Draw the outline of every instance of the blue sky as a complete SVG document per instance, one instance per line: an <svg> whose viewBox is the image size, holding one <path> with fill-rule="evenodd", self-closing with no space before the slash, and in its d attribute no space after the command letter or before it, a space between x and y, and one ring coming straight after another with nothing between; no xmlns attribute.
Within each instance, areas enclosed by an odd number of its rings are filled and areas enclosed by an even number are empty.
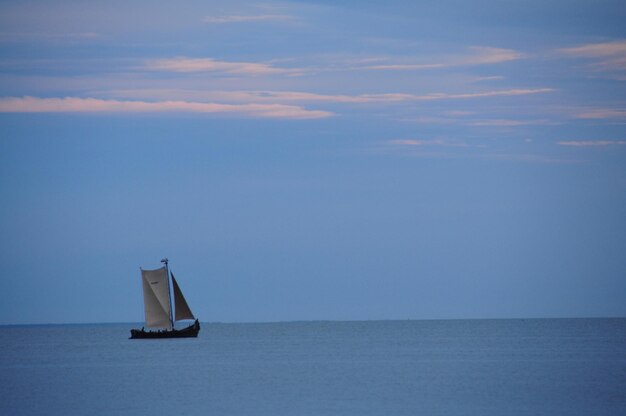
<svg viewBox="0 0 626 416"><path fill-rule="evenodd" d="M626 316L626 93L626 8L618 1L520 1L260 2L135 2L21 1L0 4L0 280L0 323L38 323L138 321L143 318L139 267L154 268L167 255L193 310L202 320L231 322L326 319L403 319Z"/></svg>

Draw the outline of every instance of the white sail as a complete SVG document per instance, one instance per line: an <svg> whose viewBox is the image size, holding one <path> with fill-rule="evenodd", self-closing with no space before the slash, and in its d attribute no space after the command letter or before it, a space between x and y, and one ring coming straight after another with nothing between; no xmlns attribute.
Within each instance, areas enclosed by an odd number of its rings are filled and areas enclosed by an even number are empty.
<svg viewBox="0 0 626 416"><path fill-rule="evenodd" d="M181 291L172 272L173 289L175 304L175 320L195 319L195 318L188 305Z"/></svg>
<svg viewBox="0 0 626 416"><path fill-rule="evenodd" d="M172 329L172 324L170 318L170 306L169 289L167 269L164 267L156 270L141 270L144 296L144 302L146 325L149 327L154 327Z"/></svg>

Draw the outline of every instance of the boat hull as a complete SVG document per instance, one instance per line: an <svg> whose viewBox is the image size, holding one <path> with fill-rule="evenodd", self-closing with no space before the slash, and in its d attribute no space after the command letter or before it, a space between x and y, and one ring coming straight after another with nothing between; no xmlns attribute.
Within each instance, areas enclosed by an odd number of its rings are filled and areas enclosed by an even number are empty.
<svg viewBox="0 0 626 416"><path fill-rule="evenodd" d="M198 334L200 329L200 325L197 319L193 324L188 327L179 330L175 329L170 330L150 331L146 331L142 328L143 329L130 329L131 335L129 339L151 339L174 338L187 338L191 337L195 338Z"/></svg>

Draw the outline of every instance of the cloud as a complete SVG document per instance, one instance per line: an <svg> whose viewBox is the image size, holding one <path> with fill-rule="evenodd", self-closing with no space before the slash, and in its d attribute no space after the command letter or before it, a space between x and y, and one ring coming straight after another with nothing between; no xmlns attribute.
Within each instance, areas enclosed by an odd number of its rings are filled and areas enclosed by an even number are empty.
<svg viewBox="0 0 626 416"><path fill-rule="evenodd" d="M406 71L421 70L426 69L441 68L446 67L451 65L439 63L432 64L390 64L374 65L365 67L365 69L376 70L385 70Z"/></svg>
<svg viewBox="0 0 626 416"><path fill-rule="evenodd" d="M217 93L221 98L236 101L256 101L279 102L319 102L342 103L387 103L413 101L426 101L456 99L467 99L502 96L517 96L546 93L554 91L552 88L539 88L537 89L517 89L501 90L466 93L433 93L421 95L402 93L366 94L354 95L331 95L303 92L259 91L249 91L225 92Z"/></svg>
<svg viewBox="0 0 626 416"><path fill-rule="evenodd" d="M561 141L557 143L562 146L579 147L600 147L613 146L626 145L626 140L609 141L607 140L601 140L597 141Z"/></svg>
<svg viewBox="0 0 626 416"><path fill-rule="evenodd" d="M365 66L361 69L378 70L409 71L443 68L450 67L496 64L524 58L523 54L511 49L488 47L476 47L468 47L469 53L455 56L444 57L437 59L441 62L415 63L390 63Z"/></svg>
<svg viewBox="0 0 626 416"><path fill-rule="evenodd" d="M430 139L426 140L418 139L401 139L384 142L386 145L373 150L386 153L391 151L395 154L400 154L406 156L429 158L462 158L529 163L547 163L551 164L574 163L579 163L576 160L555 158L540 154L508 153L488 145L479 143L469 143L464 141L444 139Z"/></svg>
<svg viewBox="0 0 626 416"><path fill-rule="evenodd" d="M214 91L171 89L144 89L122 90L111 90L106 93L116 96L138 99L162 99L175 97L182 100L197 100L201 101L214 100L237 103L255 102L274 103L311 103L315 102L349 104L379 104L418 101L428 101L462 99L474 99L492 97L520 96L553 92L552 88L537 88L535 89L519 89L497 90L467 93L433 93L421 95L401 93L365 94L354 95L334 94L323 94L295 91ZM98 95L104 93L100 91Z"/></svg>
<svg viewBox="0 0 626 416"><path fill-rule="evenodd" d="M558 124L558 122L545 119L478 119L468 118L466 117L476 114L472 112L458 112L448 111L442 115L428 116L421 116L413 118L408 118L404 120L424 124L433 124L460 125L478 127L502 127L506 128L533 125L551 125Z"/></svg>
<svg viewBox="0 0 626 416"><path fill-rule="evenodd" d="M295 18L292 16L281 14L263 14L261 15L239 15L217 16L208 16L203 19L204 22L214 24L238 23L253 22L283 21L293 20Z"/></svg>
<svg viewBox="0 0 626 416"><path fill-rule="evenodd" d="M148 70L154 71L188 73L199 72L217 72L241 75L250 75L291 74L302 72L301 70L294 69L278 68L268 64L263 63L241 62L231 62L221 61L209 58L193 58L179 57L168 59L159 59L146 62L144 68Z"/></svg>
<svg viewBox="0 0 626 416"><path fill-rule="evenodd" d="M611 109L596 109L577 114L575 118L584 119L622 119L626 118L626 110L617 109L619 110Z"/></svg>
<svg viewBox="0 0 626 416"><path fill-rule="evenodd" d="M555 123L544 119L534 120L528 120L522 119L518 120L512 119L488 119L484 120L478 120L467 123L472 126L504 127L512 127L530 125L542 125L553 124Z"/></svg>
<svg viewBox="0 0 626 416"><path fill-rule="evenodd" d="M464 148L471 147L478 147L476 146L472 146L464 142L456 141L452 141L441 139L422 140L410 139L402 139L398 140L392 140L387 142L394 146L413 147L435 146L440 147L460 147Z"/></svg>
<svg viewBox="0 0 626 416"><path fill-rule="evenodd" d="M576 47L559 49L561 52L571 56L580 57L599 57L614 56L618 55L622 56L626 55L626 40L622 40L611 42L587 44Z"/></svg>
<svg viewBox="0 0 626 416"><path fill-rule="evenodd" d="M523 54L511 49L488 47L481 47L476 46L468 48L472 53L465 57L460 58L456 63L459 65L473 65L496 64L521 59L525 57Z"/></svg>
<svg viewBox="0 0 626 416"><path fill-rule="evenodd" d="M451 94L445 93L436 93L420 96L416 96L416 99L423 100L432 100L455 99L463 99L478 98L500 96L517 96L546 93L556 91L551 88L538 88L536 89L518 89L500 90L480 92L470 93Z"/></svg>
<svg viewBox="0 0 626 416"><path fill-rule="evenodd" d="M365 95L356 96L355 99L365 102L380 102L409 101L431 101L442 100L469 99L504 96L521 96L525 95L546 93L555 91L550 88L538 88L536 89L514 89L464 93L431 93L423 95L396 93Z"/></svg>
<svg viewBox="0 0 626 416"><path fill-rule="evenodd" d="M0 98L0 112L23 113L57 112L72 113L95 113L99 112L116 113L150 113L173 112L238 114L244 116L264 118L297 119L314 119L330 117L333 113L317 110L309 110L298 106L277 104L230 104L195 102L179 101L161 101L157 102L135 101L106 100L95 98L80 98L76 97L54 98L28 97L8 97Z"/></svg>
<svg viewBox="0 0 626 416"><path fill-rule="evenodd" d="M475 78L472 82L483 82L487 81L502 80L506 78L503 76L485 76L483 77L479 77Z"/></svg>
<svg viewBox="0 0 626 416"><path fill-rule="evenodd" d="M234 92L223 92L217 93L225 99L235 101L241 101L245 102L250 101L275 102L316 102L339 103L362 103L371 102L374 100L366 96L334 95L328 95L304 92L284 91L236 91Z"/></svg>
<svg viewBox="0 0 626 416"><path fill-rule="evenodd" d="M560 49L559 52L572 57L591 59L597 61L593 64L593 68L600 71L613 71L622 72L626 71L626 40L618 40L620 41L587 44L576 47ZM621 76L617 79L623 79Z"/></svg>

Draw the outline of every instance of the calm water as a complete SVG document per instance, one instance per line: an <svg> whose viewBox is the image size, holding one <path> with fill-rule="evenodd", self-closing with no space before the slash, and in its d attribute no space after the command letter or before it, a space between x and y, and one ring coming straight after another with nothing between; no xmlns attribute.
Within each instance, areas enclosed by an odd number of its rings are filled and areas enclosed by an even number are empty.
<svg viewBox="0 0 626 416"><path fill-rule="evenodd" d="M626 415L626 319L563 319L559 320L496 320L329 322L253 324L204 324L199 339L165 340L127 340L132 324L110 325L40 326L0 327L0 415L346 415Z"/></svg>

